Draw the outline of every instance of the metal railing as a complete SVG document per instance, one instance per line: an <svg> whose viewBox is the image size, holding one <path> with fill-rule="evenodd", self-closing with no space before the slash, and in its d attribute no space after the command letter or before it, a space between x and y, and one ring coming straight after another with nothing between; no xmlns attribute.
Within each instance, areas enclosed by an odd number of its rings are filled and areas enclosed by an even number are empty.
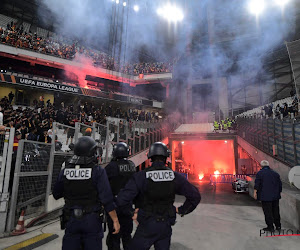
<svg viewBox="0 0 300 250"><path fill-rule="evenodd" d="M14 158L13 151L14 138L15 128L6 128L0 132L0 150L1 148L0 155L0 233L5 231L6 222L7 218L9 201L10 196L9 193L12 180L11 179L11 175L12 167L11 162L12 164L12 158Z"/></svg>
<svg viewBox="0 0 300 250"><path fill-rule="evenodd" d="M0 176L0 185L2 196L6 191L7 203L1 202L1 206L8 203L9 192L8 187L10 172L10 163L13 164L12 169L14 169L13 183L11 193L9 209L6 226L6 231L11 231L14 227L19 216L22 210L26 210L25 219L34 218L48 212L61 208L63 204L54 200L52 194L52 190L55 182L62 168L73 154L73 150L72 143L75 144L79 138L87 133L98 142L99 160L99 164L107 164L112 158L113 145L122 141L128 144L130 148L130 156L137 154L147 149L153 142L162 140L168 131L160 123L136 122L130 122L117 118L112 118L108 117L105 125L95 123L91 126L79 123L75 123L73 127L54 122L52 130L53 132L53 139L51 143L47 143L25 140L20 140L19 143L16 156L13 162L11 158L14 139L14 129L8 129L5 135L0 138L0 149L2 146L2 159L7 159L3 166L3 160L2 162ZM5 178L7 180L4 192L2 186L4 169L6 169Z"/></svg>
<svg viewBox="0 0 300 250"><path fill-rule="evenodd" d="M55 147L55 151L60 151L67 152L72 151L72 145L74 145L75 141L74 136L75 138L75 127L69 126L55 122L54 121L52 131L53 129L53 137L56 142L61 143L61 145Z"/></svg>
<svg viewBox="0 0 300 250"><path fill-rule="evenodd" d="M230 183L230 184L236 180L236 179L240 179L247 180L247 177L253 177L256 175L251 175L235 174L237 175L231 174L212 174L214 175L210 175L210 183L216 185L214 184L221 183Z"/></svg>
<svg viewBox="0 0 300 250"><path fill-rule="evenodd" d="M282 119L262 118L237 118L238 130L238 135L244 139L257 148L271 155L284 162L290 166L294 166L300 163L300 121L292 119L280 120Z"/></svg>
<svg viewBox="0 0 300 250"><path fill-rule="evenodd" d="M54 150L54 143L49 144L33 141L19 140L18 151L16 159L12 191L11 196L10 208L7 226L8 231L13 229L16 221L22 210L26 210L26 218L31 218L42 214L47 211L47 202L51 186L53 161L53 157L52 157Z"/></svg>

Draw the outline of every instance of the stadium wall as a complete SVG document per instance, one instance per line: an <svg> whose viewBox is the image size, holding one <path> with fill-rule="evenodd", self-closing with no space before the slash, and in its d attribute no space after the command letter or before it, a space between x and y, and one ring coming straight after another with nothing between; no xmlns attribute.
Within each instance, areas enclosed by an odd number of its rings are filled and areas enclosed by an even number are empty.
<svg viewBox="0 0 300 250"><path fill-rule="evenodd" d="M33 104L33 100L35 100L35 98L38 102L41 95L44 97L45 104L48 99L53 105L54 99L54 94L48 92L35 89L22 88L18 88L6 87L1 86L0 89L0 99L7 95L8 98L8 94L12 91L12 92L15 96L12 103L14 104L16 100L16 94L18 89L23 90L24 92L24 98L27 98L29 102L29 106Z"/></svg>
<svg viewBox="0 0 300 250"><path fill-rule="evenodd" d="M247 152L258 162L265 160L269 161L270 165L270 167L276 171L280 174L281 178L285 183L289 183L288 178L288 174L291 168L287 165L268 154L267 154L253 146L239 136L237 136L237 140L239 145Z"/></svg>
<svg viewBox="0 0 300 250"><path fill-rule="evenodd" d="M1 99L6 96L8 97L8 94L12 91L15 96L16 89L15 88L7 87L0 86L0 99Z"/></svg>
<svg viewBox="0 0 300 250"><path fill-rule="evenodd" d="M39 92L33 92L31 96L30 102L32 105L32 101L36 99L37 100L39 101L39 97L42 95L44 97L44 101L46 105L47 100L50 100L50 104L51 102L53 105L54 101L54 94L52 94L45 92L41 92L37 91Z"/></svg>

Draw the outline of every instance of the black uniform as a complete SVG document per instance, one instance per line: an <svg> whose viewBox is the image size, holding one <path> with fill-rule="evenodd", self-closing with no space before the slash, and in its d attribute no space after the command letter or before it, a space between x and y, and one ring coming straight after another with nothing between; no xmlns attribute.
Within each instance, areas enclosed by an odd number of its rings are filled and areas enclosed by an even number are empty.
<svg viewBox="0 0 300 250"><path fill-rule="evenodd" d="M118 206L123 206L129 203L135 198L138 200L137 204L139 208L137 220L139 224L130 246L130 250L148 250L153 244L156 250L168 250L170 246L172 231L171 226L175 224L176 216L176 209L173 205L175 198L175 194L184 195L186 200L182 206L178 208L179 214L184 215L190 213L196 208L200 201L201 197L198 189L187 181L184 177L165 166L165 162L157 161L153 157L154 161L152 166L135 174L121 191L118 196L116 201ZM150 148L148 157L162 156L166 158L168 154L166 146L162 143L153 143Z"/></svg>
<svg viewBox="0 0 300 250"><path fill-rule="evenodd" d="M280 216L279 205L279 199L281 199L282 185L281 179L279 174L273 170L268 166L264 166L257 174L256 176L254 189L257 190L257 199L261 201L263 210L265 216L265 220L268 229L273 230L274 228L273 224L275 224L276 228L279 229L281 228Z"/></svg>
<svg viewBox="0 0 300 250"><path fill-rule="evenodd" d="M129 151L127 144L123 143L119 143L114 146L113 155L114 158L105 168L110 184L114 197L117 197L121 189L126 185L128 181L133 175L136 171L136 167L132 161L125 159L128 157ZM119 234L112 234L113 230L113 223L109 216L107 218L109 231L106 242L109 250L120 250L120 240L121 238L124 250L127 250L131 239L131 235L133 228L133 224L132 217L133 213L132 202L122 207L117 208L117 213L120 225L121 226Z"/></svg>
<svg viewBox="0 0 300 250"><path fill-rule="evenodd" d="M102 249L102 242L103 234L101 212L102 214L102 205L107 212L113 211L115 207L111 190L105 170L95 164L96 157L92 156L95 149L94 146L91 150L89 143L94 143L93 138L86 139L85 137L81 137L75 145L74 150L75 155L74 155L65 169L61 170L53 189L53 195L55 199L64 198L65 200L64 213L63 220L66 228L63 240L63 249L67 250L72 249L72 250L81 249L82 244L85 249ZM87 141L87 146L84 142L83 147L86 151L80 149L78 153L78 143ZM89 156L80 156L80 154L85 154Z"/></svg>

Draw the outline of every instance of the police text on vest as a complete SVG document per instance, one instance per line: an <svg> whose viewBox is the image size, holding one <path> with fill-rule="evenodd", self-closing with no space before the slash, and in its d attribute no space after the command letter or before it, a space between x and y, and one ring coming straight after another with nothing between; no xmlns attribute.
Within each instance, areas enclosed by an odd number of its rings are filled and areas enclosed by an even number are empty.
<svg viewBox="0 0 300 250"><path fill-rule="evenodd" d="M119 165L119 168L120 172L135 172L136 170L135 166L133 165L125 164L121 164L123 165Z"/></svg>
<svg viewBox="0 0 300 250"><path fill-rule="evenodd" d="M147 180L149 178L153 180L154 182L169 181L173 181L175 177L174 172L169 170L159 170L157 171L152 171L146 172L146 176Z"/></svg>
<svg viewBox="0 0 300 250"><path fill-rule="evenodd" d="M83 169L66 169L64 170L64 174L68 180L83 180L90 179L91 177L92 169L90 168L87 168Z"/></svg>

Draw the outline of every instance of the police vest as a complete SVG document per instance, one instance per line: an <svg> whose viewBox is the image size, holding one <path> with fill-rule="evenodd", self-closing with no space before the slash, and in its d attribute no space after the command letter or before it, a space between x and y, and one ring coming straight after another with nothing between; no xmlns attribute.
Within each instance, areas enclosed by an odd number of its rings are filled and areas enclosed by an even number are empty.
<svg viewBox="0 0 300 250"><path fill-rule="evenodd" d="M94 164L93 162L88 165L80 165L68 164L64 170L64 195L66 206L70 208L74 206L87 207L91 207L100 204L100 202L98 199L98 194L97 189L92 180L92 175Z"/></svg>
<svg viewBox="0 0 300 250"><path fill-rule="evenodd" d="M120 159L115 162L117 165L117 170L118 172L116 176L111 178L110 179L110 183L113 195L115 196L119 194L120 190L125 187L125 186L134 173L136 173L136 169L135 165L132 161L124 159Z"/></svg>
<svg viewBox="0 0 300 250"><path fill-rule="evenodd" d="M155 164L155 166L152 165L150 168L146 169L146 175L147 183L146 190L144 198L144 202L143 209L149 214L154 214L160 216L164 216L166 215L173 216L173 204L175 200L175 175L173 171L162 164L161 165Z"/></svg>

